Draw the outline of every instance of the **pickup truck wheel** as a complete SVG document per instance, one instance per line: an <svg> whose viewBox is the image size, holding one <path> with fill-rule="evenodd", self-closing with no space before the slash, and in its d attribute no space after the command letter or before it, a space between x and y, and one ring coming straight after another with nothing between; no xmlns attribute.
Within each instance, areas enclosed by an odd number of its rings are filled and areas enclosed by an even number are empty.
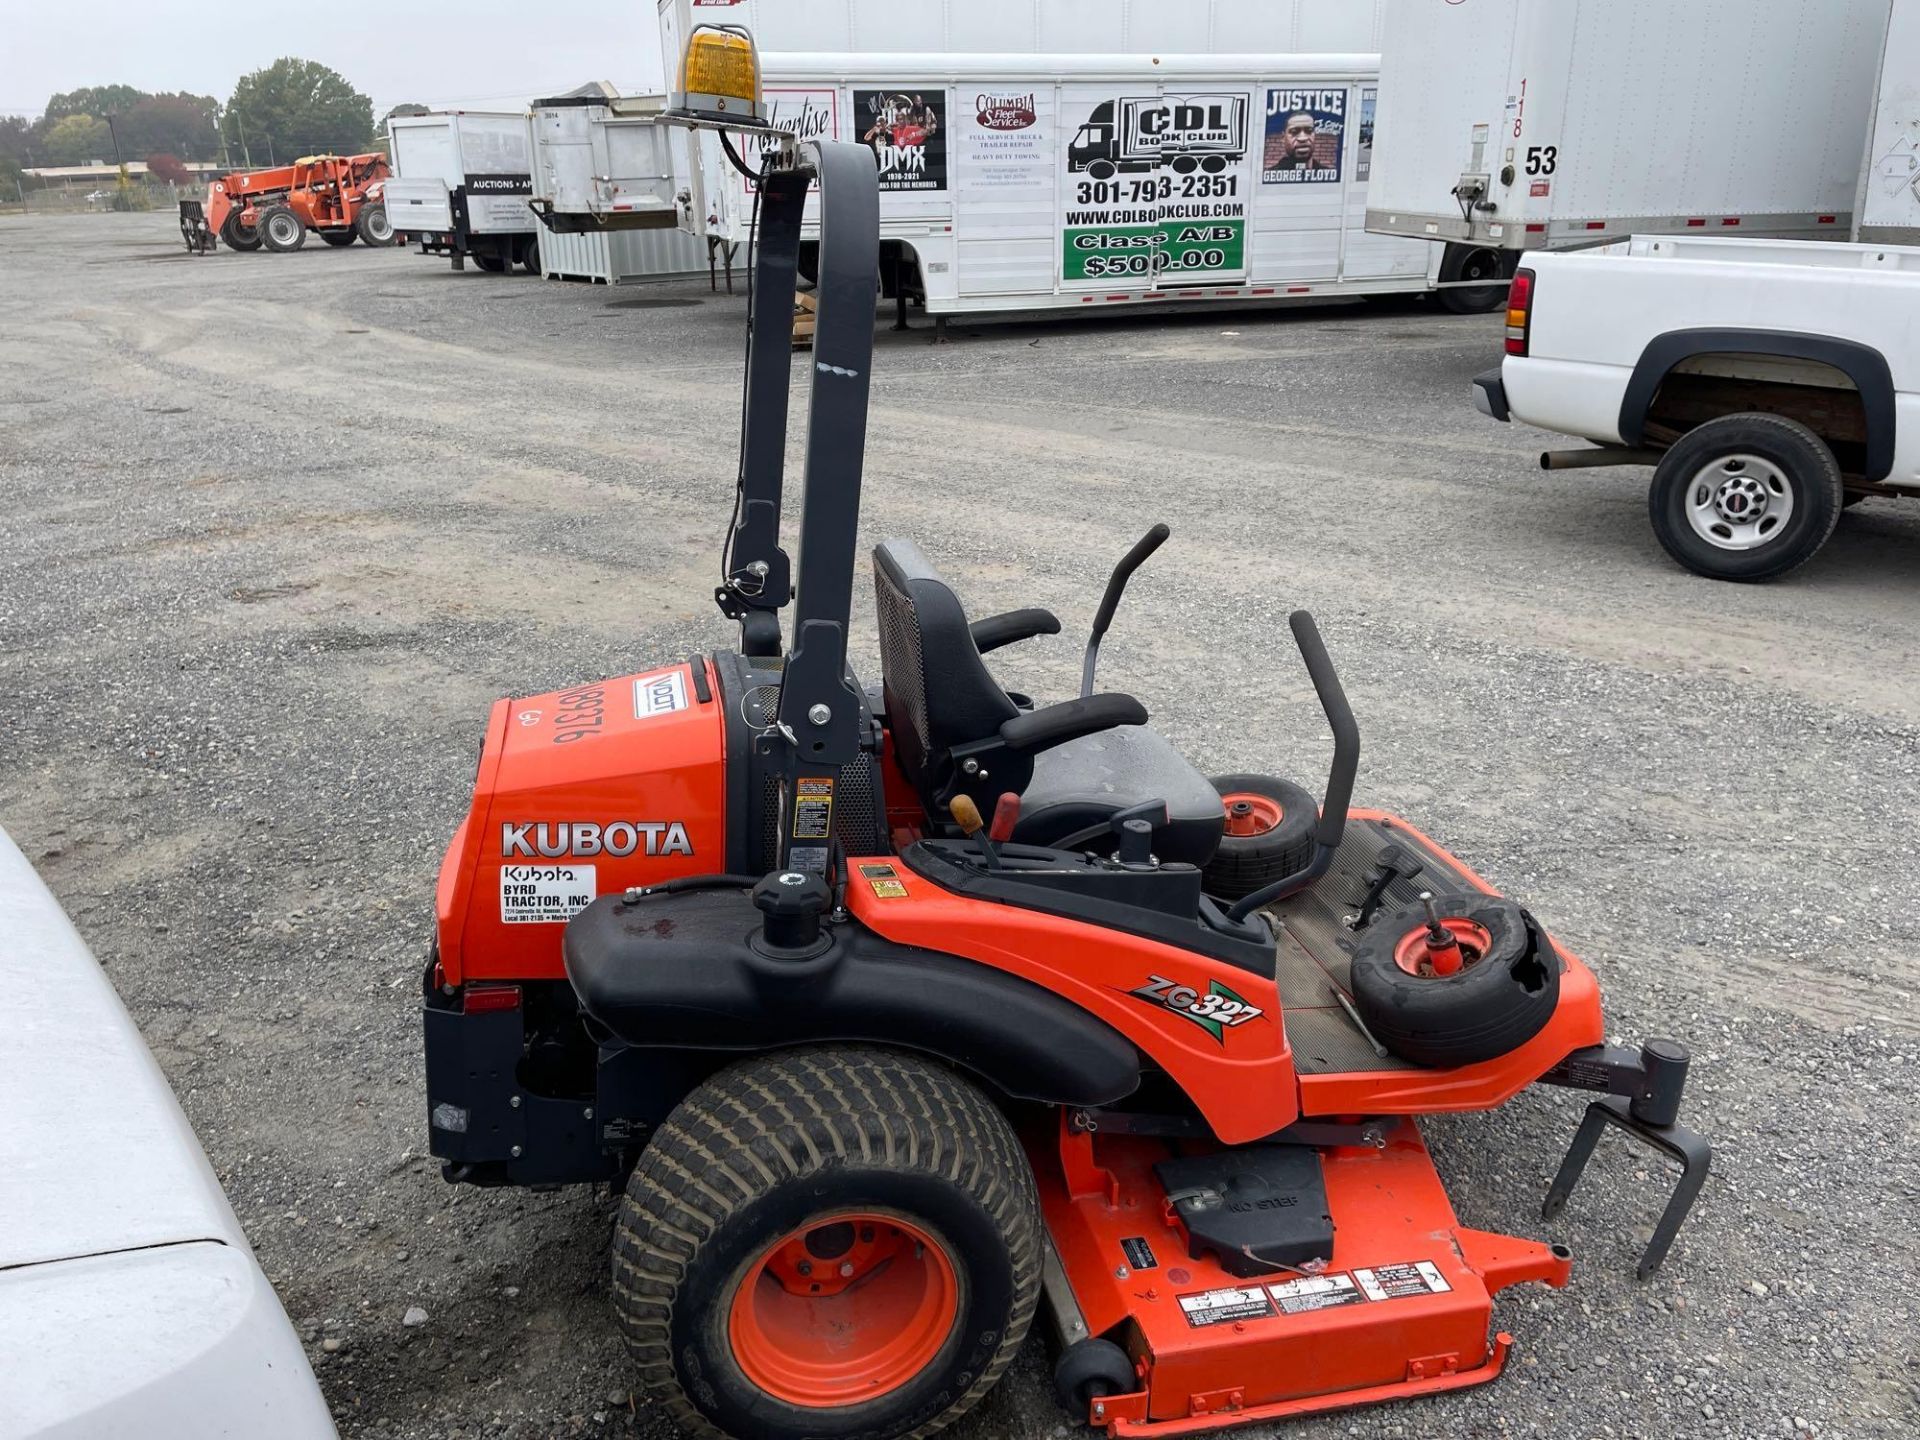
<svg viewBox="0 0 1920 1440"><path fill-rule="evenodd" d="M1779 415L1751 413L1723 417L1694 428L1668 449L1656 468L1649 493L1649 515L1659 543L1683 566L1709 578L1753 582L1775 579L1810 559L1831 535L1843 507L1844 490L1840 469L1828 446L1804 424Z"/></svg>

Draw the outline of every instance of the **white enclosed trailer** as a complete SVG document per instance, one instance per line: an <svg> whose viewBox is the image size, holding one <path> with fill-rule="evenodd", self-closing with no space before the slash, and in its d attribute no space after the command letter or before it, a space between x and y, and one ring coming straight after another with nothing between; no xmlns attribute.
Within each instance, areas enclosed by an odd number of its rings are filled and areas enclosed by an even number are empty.
<svg viewBox="0 0 1920 1440"><path fill-rule="evenodd" d="M1843 240L1848 231L1889 0L1534 0L1425 0L1393 7L1383 41L1376 156L1366 226L1378 234L1443 239L1498 251L1581 246L1639 233L1681 232Z"/></svg>
<svg viewBox="0 0 1920 1440"><path fill-rule="evenodd" d="M532 132L527 111L452 110L415 116L396 116L387 121L394 176L386 184L387 212L400 243L417 243L422 253L449 254L454 269L463 269L470 255L481 268L499 273L518 263L537 269L536 222L527 204L532 194Z"/></svg>
<svg viewBox="0 0 1920 1440"><path fill-rule="evenodd" d="M1920 4L1913 0L1893 0L1887 26L1855 214L1856 238L1865 243L1920 245Z"/></svg>
<svg viewBox="0 0 1920 1440"><path fill-rule="evenodd" d="M1188 54L1377 53L1388 0L1140 0L908 0L877 4L870 0L657 0L665 26L668 11L679 12L678 30L663 37L662 53L671 74L688 19L746 27L762 52L1082 54Z"/></svg>
<svg viewBox="0 0 1920 1440"><path fill-rule="evenodd" d="M1372 54L901 54L763 53L764 93L775 127L804 135L865 142L873 147L880 172L883 287L902 306L915 299L932 315L1165 303L1220 303L1426 291L1441 279L1442 246L1370 236L1364 229L1377 69ZM725 162L712 132L679 135L682 224L730 245L744 239L751 216L753 183ZM1500 286L1448 293L1461 309L1498 304ZM745 135L738 142L749 165L758 163L765 141ZM810 209L803 234L803 267L818 230Z"/></svg>

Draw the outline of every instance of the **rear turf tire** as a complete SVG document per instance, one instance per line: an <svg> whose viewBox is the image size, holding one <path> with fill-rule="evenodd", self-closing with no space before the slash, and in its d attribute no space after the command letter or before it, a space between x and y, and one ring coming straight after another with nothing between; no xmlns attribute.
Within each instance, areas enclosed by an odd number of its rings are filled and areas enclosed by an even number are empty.
<svg viewBox="0 0 1920 1440"><path fill-rule="evenodd" d="M994 1385L1025 1337L1038 1301L1044 1238L1031 1173L1007 1121L974 1085L935 1064L892 1051L852 1046L786 1051L739 1061L703 1083L680 1104L648 1144L628 1184L613 1243L613 1299L646 1399L688 1435L745 1439L770 1435L906 1440L932 1435L971 1408ZM872 1292L853 1286L818 1303L780 1279L770 1258L795 1234L813 1239L851 1213L931 1242L897 1253L887 1266L921 1265L921 1253L938 1255L947 1274L952 1316L939 1324L922 1365L873 1398L797 1401L778 1384L749 1377L764 1331L751 1318L761 1295L771 1304L846 1305L796 1333L863 1335L860 1308L888 1271L874 1271Z"/></svg>

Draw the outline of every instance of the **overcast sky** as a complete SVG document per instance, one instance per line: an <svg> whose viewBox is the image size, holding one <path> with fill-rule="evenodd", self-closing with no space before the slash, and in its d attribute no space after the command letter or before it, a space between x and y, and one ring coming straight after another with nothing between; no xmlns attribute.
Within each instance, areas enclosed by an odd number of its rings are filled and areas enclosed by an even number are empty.
<svg viewBox="0 0 1920 1440"><path fill-rule="evenodd" d="M632 94L663 88L653 0L337 0L324 4L261 0L253 4L157 6L150 0L91 0L83 5L12 3L0 5L0 112L38 114L50 95L88 85L123 83L151 92L183 91L228 99L239 76L289 54L329 65L374 101L376 119L396 104L493 100L520 103L595 79L610 80Z"/></svg>

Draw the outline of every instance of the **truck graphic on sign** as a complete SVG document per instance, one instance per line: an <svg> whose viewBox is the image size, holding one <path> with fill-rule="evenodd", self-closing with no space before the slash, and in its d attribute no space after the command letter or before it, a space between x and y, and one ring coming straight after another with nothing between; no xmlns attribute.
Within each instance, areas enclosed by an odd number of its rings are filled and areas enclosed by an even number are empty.
<svg viewBox="0 0 1920 1440"><path fill-rule="evenodd" d="M1152 171L1164 163L1180 175L1199 170L1218 174L1245 154L1249 103L1244 93L1119 97L1095 105L1068 145L1067 169L1101 181L1117 174Z"/></svg>

